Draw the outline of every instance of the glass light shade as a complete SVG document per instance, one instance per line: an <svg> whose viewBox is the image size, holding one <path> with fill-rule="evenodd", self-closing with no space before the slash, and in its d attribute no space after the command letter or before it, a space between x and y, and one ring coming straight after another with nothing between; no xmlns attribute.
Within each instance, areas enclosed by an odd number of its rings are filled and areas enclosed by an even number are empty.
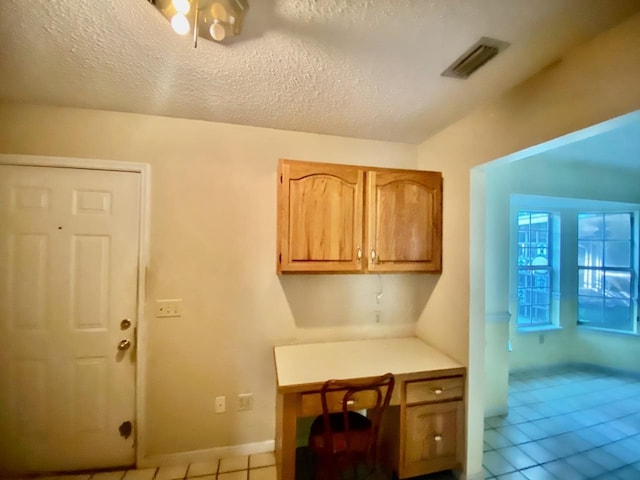
<svg viewBox="0 0 640 480"><path fill-rule="evenodd" d="M190 4L188 0L172 0L173 7L174 7L176 11L184 15L186 15L190 10Z"/></svg>
<svg viewBox="0 0 640 480"><path fill-rule="evenodd" d="M217 41L223 41L226 36L226 32L224 27L218 20L214 20L211 25L209 31L212 38Z"/></svg>
<svg viewBox="0 0 640 480"><path fill-rule="evenodd" d="M190 25L188 20L184 14L179 13L175 15L171 18L171 23L173 30L177 33L181 35L186 35L190 29Z"/></svg>

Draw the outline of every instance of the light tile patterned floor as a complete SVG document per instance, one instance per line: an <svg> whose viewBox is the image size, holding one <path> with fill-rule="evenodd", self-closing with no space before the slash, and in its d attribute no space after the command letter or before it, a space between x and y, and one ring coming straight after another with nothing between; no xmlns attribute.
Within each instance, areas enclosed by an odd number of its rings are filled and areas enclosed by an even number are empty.
<svg viewBox="0 0 640 480"><path fill-rule="evenodd" d="M276 480L275 454L272 452L252 455L232 457L186 465L164 466L157 468L120 470L77 474L73 475L43 476L33 476L22 479L17 478L5 480ZM425 476L417 477L411 480L457 480L451 472L447 471ZM389 480L386 476L375 476L367 479L372 480L383 478Z"/></svg>
<svg viewBox="0 0 640 480"><path fill-rule="evenodd" d="M544 372L510 375L509 414L505 417L493 417L485 419L484 465L485 479L494 480L640 480L640 379L596 370L566 367Z"/></svg>
<svg viewBox="0 0 640 480"><path fill-rule="evenodd" d="M122 470L71 475L43 477L33 477L29 480L181 480L185 479L204 480L276 480L275 456L273 452L225 458L211 461L177 466L165 466L157 468Z"/></svg>

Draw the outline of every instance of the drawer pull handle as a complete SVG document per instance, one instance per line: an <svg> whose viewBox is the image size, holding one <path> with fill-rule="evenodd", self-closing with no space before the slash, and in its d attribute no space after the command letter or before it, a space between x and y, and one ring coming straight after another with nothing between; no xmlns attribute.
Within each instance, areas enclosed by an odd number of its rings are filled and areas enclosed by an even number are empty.
<svg viewBox="0 0 640 480"><path fill-rule="evenodd" d="M434 437L434 441L436 442L440 442L442 440L442 436L440 435L435 435Z"/></svg>
<svg viewBox="0 0 640 480"><path fill-rule="evenodd" d="M351 406L355 405L356 401L354 400L348 400L345 402L339 402L342 404L346 403L347 406Z"/></svg>
<svg viewBox="0 0 640 480"><path fill-rule="evenodd" d="M442 388L437 388L433 390L433 393L436 395L441 395L444 391L444 389Z"/></svg>

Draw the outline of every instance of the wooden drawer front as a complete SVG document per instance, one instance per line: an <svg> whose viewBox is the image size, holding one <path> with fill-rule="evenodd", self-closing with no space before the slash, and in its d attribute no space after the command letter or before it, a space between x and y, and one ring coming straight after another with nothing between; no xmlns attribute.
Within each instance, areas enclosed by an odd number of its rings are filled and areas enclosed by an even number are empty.
<svg viewBox="0 0 640 480"><path fill-rule="evenodd" d="M406 408L405 454L402 463L402 478L453 468L458 465L458 449L462 442L461 429L462 416L461 411L461 402L447 402L447 403L427 405L419 405Z"/></svg>
<svg viewBox="0 0 640 480"><path fill-rule="evenodd" d="M452 377L428 380L407 382L406 387L406 399L407 404L421 403L426 402L432 402L455 399L461 399L463 396L463 389L464 383L462 375L456 377Z"/></svg>
<svg viewBox="0 0 640 480"><path fill-rule="evenodd" d="M305 393L301 395L300 402L300 411L299 416L314 416L322 414L322 404L321 395L318 391L313 393ZM352 400L354 400L354 404L350 406L350 410L360 410L374 407L377 399L375 392L369 391L359 392L352 396ZM335 412L342 410L342 400L345 393L344 389L336 391L328 392L327 397L327 402L329 410Z"/></svg>

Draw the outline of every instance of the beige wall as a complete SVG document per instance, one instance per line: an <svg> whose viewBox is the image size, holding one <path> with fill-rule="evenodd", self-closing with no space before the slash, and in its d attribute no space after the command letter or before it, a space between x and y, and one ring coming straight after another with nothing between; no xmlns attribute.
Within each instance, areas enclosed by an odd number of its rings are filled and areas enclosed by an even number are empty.
<svg viewBox="0 0 640 480"><path fill-rule="evenodd" d="M147 281L147 305L152 311L154 299L183 298L182 318L145 318L149 342L142 352L146 359L146 428L141 432L145 439L147 456L274 440L275 403L275 380L272 356L272 345L312 340L412 334L436 277L420 275L395 275L277 276L275 272L276 206L276 169L278 157L341 163L415 168L416 146L121 113L30 106L0 105L0 152L143 162L151 164L151 202L150 257ZM254 393L254 410L236 413L234 396L245 391ZM381 285L384 291L381 324L375 324L375 295ZM214 414L214 396L227 395L227 414Z"/></svg>
<svg viewBox="0 0 640 480"><path fill-rule="evenodd" d="M635 16L579 48L541 73L430 138L419 147L417 168L443 171L444 178L444 226L443 273L424 311L418 326L420 335L434 342L457 358L469 363L468 474L480 476L482 453L484 350L485 313L490 313L485 307L484 256L486 249L484 222L477 219L483 215L484 196L484 174L470 169L511 153L640 108L640 14Z"/></svg>
<svg viewBox="0 0 640 480"><path fill-rule="evenodd" d="M417 333L469 366L468 475L481 476L485 308L484 174L472 168L521 149L607 119L640 108L640 15L636 15L535 77L432 137L418 148L414 146L128 114L28 106L0 106L0 152L97 158L151 163L152 167L151 245L147 302L160 298L184 298L184 316L177 320L146 318L149 333L146 399L148 454L159 454L274 439L274 374L270 351L273 344L308 340L405 334L412 331L418 317ZM374 325L371 313L379 280L377 276L277 277L274 272L275 232L275 165L278 157L345 163L441 170L444 175L444 268L442 276L381 276L384 288L383 325ZM213 397L248 391L255 393L254 411L213 415Z"/></svg>

